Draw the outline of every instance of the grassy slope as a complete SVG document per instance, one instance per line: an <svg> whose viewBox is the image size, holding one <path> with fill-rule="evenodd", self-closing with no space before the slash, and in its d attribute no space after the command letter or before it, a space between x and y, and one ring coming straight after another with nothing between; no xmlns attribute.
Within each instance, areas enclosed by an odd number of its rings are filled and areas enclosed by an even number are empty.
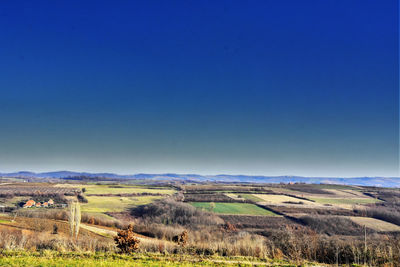
<svg viewBox="0 0 400 267"><path fill-rule="evenodd" d="M275 216L276 214L270 211L264 209L255 205L246 203L217 203L219 202L215 203L215 207L212 211L216 213L227 214L237 214L256 215L260 215ZM203 208L207 210L211 210L210 202L192 202L191 205L192 205L199 208Z"/></svg>
<svg viewBox="0 0 400 267"><path fill-rule="evenodd" d="M179 255L143 254L126 255L112 254L75 253L60 253L49 251L44 251L40 253L18 252L3 252L0 256L0 266L82 266L86 267L115 266L253 266L259 264L265 265L286 266L297 266L283 261L262 260L249 257L204 257L189 255Z"/></svg>

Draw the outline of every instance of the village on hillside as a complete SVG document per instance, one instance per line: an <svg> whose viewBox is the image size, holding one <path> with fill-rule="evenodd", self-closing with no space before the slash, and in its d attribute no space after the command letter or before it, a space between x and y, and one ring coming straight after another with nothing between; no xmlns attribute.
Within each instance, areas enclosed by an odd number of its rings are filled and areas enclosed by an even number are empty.
<svg viewBox="0 0 400 267"><path fill-rule="evenodd" d="M52 200L54 199L49 199L48 201L40 202L39 201L37 202L32 199L29 199L24 205L23 203L23 208L32 208L34 207L39 208L56 207L65 207L68 205L63 203L61 204L54 204L56 203Z"/></svg>

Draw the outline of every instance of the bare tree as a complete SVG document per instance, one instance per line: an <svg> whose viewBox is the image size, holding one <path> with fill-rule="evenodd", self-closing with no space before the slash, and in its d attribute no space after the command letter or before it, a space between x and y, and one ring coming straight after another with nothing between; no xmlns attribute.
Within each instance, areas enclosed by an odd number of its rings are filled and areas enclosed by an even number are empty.
<svg viewBox="0 0 400 267"><path fill-rule="evenodd" d="M76 206L75 209L75 238L77 238L79 233L80 226L81 220L81 211L79 202L76 202L75 205Z"/></svg>
<svg viewBox="0 0 400 267"><path fill-rule="evenodd" d="M173 237L173 241L175 242L182 247L183 247L187 244L188 238L189 237L188 234L187 230L185 230L180 234L178 235Z"/></svg>
<svg viewBox="0 0 400 267"><path fill-rule="evenodd" d="M71 201L69 204L69 212L68 221L69 223L71 236L76 238L78 237L81 219L81 215L80 206L79 202L75 201Z"/></svg>
<svg viewBox="0 0 400 267"><path fill-rule="evenodd" d="M72 238L74 235L75 218L75 210L76 206L74 202L72 201L70 202L69 203L69 209L68 220L70 228L70 233Z"/></svg>
<svg viewBox="0 0 400 267"><path fill-rule="evenodd" d="M52 234L58 234L58 228L57 224L54 224L53 226L53 230Z"/></svg>

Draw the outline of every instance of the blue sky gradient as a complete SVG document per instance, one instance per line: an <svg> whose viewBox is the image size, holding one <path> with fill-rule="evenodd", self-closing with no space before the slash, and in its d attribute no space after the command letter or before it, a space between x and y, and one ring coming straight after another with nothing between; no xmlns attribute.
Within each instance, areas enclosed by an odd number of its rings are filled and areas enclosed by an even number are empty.
<svg viewBox="0 0 400 267"><path fill-rule="evenodd" d="M398 1L352 0L298 0L230 1L8 1L0 4L0 127L0 171L28 170L41 171L66 169L88 171L112 171L120 173L157 172L250 174L328 176L399 176L399 152Z"/></svg>

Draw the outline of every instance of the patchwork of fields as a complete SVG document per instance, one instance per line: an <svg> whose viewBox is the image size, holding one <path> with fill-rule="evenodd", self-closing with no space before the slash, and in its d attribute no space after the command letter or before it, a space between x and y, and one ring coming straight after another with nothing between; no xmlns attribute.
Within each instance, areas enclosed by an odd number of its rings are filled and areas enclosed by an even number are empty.
<svg viewBox="0 0 400 267"><path fill-rule="evenodd" d="M358 245L345 253L362 252L364 234L367 233L369 244L376 241L376 245L387 244L392 245L394 241L386 242L387 238L396 237L400 231L400 217L396 211L400 198L400 190L329 185L282 184L276 185L252 185L196 184L184 185L174 184L138 185L111 183L52 184L48 183L27 185L22 183L11 185L4 185L0 195L0 204L14 209L3 210L0 220L0 234L5 241L0 240L0 248L8 246L12 243L16 247L34 247L34 251L39 251L43 248L61 246L60 250L69 251L78 247L82 251L106 251L114 253L118 250L113 239L120 229L126 229L127 225L134 223L134 234L140 242L139 253L155 252L161 255L175 255L176 251L185 249L202 257L206 255L227 256L248 255L266 259L282 252L290 259L293 250L287 251L287 243L296 247L296 251L301 251L311 234L321 244L314 247L313 255L318 255L318 248L328 246L333 253L337 253L337 240L343 240L341 250L346 249L349 242ZM79 203L82 214L78 240L72 240L69 210L66 203L71 201ZM60 204L47 207L22 208L22 204L31 199L38 203L51 199ZM0 265L15 263L24 265L20 257L14 258L10 257L5 261L0 261ZM184 248L177 240L185 232L188 236L188 247ZM148 264L153 267L154 261L138 261L140 266ZM74 262L64 258L59 261L60 266ZM222 259L208 264L219 263L225 265L231 263ZM116 261L120 265L131 265L132 261ZM81 261L89 266L94 263L88 261ZM116 262L106 260L104 264L112 264ZM304 253L301 257L311 260L308 256ZM342 264L348 259L341 259ZM26 261L32 260L27 256Z"/></svg>
<svg viewBox="0 0 400 267"><path fill-rule="evenodd" d="M251 221L249 218L237 219L241 216L275 216L282 213L293 218L298 218L306 216L310 213L322 214L320 216L331 216L337 214L340 218L345 214L349 214L348 219L362 227L366 226L368 229L379 232L400 232L400 226L392 223L373 218L356 216L353 209L364 209L370 205L383 203L383 201L364 193L363 189L359 187L344 186L338 185L307 185L299 184L297 185L269 187L237 187L227 186L225 192L223 186L219 185L214 189L209 186L198 186L199 191L195 191L196 186L190 186L190 196L197 194L197 198L201 202L190 202L191 205L201 209L223 215L236 215L237 217L228 217L233 222L243 221L246 225L251 225ZM223 193L232 203L216 202L207 202L207 198L214 194L219 195ZM258 219L256 225L265 225L266 221ZM253 204L257 204L268 207L268 210ZM277 213L270 212L276 209Z"/></svg>
<svg viewBox="0 0 400 267"><path fill-rule="evenodd" d="M304 207L309 206L319 208L327 208L331 207L350 210L354 207L362 207L363 205L381 203L381 200L363 194L359 189L351 190L347 187L335 186L332 185L325 189L321 186L316 189L309 188L304 192L286 188L278 188L275 190L268 188L268 194L263 194L259 192L251 194L249 193L225 193L225 195L237 201L250 201L265 205L293 206ZM271 193L271 191L276 193Z"/></svg>

